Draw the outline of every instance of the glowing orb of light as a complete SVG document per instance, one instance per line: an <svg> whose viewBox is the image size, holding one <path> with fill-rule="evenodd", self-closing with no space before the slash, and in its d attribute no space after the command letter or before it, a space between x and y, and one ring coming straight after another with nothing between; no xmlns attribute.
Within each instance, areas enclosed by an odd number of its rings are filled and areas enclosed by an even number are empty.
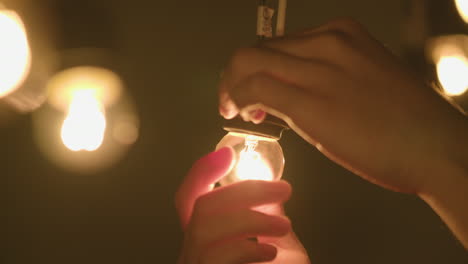
<svg viewBox="0 0 468 264"><path fill-rule="evenodd" d="M455 3L458 11L462 19L467 23L468 23L468 0L455 0Z"/></svg>
<svg viewBox="0 0 468 264"><path fill-rule="evenodd" d="M463 56L442 56L437 63L437 72L439 80L443 88L445 94L452 96L457 96L465 93L468 88L468 60Z"/></svg>
<svg viewBox="0 0 468 264"><path fill-rule="evenodd" d="M26 78L29 72L31 63L31 53L25 28L21 19L16 12L9 10L2 10L0 7L0 98L5 96L15 91Z"/></svg>
<svg viewBox="0 0 468 264"><path fill-rule="evenodd" d="M236 166L236 175L239 180L259 180L272 181L274 177L273 178L273 173L271 169L268 164L264 161L259 153L253 150L246 149L242 151L241 150L238 162Z"/></svg>
<svg viewBox="0 0 468 264"><path fill-rule="evenodd" d="M79 150L93 151L97 150L101 145L103 141L106 128L106 119L100 103L96 98L92 90L82 90L75 93L71 102L68 114L63 124L61 132L61 137L63 142L66 147L73 151L81 151Z"/></svg>

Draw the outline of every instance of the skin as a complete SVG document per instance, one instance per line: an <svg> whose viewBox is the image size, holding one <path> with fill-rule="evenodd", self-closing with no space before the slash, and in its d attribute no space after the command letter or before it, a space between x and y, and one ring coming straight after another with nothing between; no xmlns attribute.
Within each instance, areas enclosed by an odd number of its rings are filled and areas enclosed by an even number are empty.
<svg viewBox="0 0 468 264"><path fill-rule="evenodd" d="M228 148L223 148L202 158L194 164L176 195L176 205L185 234L185 238L179 264L198 264L249 263L256 262L276 264L286 261L293 261L298 264L309 263L306 252L292 231L289 219L283 213L282 204L289 199L291 192L291 186L285 181L268 182L264 181L245 181L218 188L213 191L213 184L228 173L234 156L232 149ZM256 237L258 242L248 240L252 237Z"/></svg>
<svg viewBox="0 0 468 264"><path fill-rule="evenodd" d="M390 190L417 195L433 208L468 250L468 136L468 124L466 116L457 109L431 87L414 75L396 57L377 41L358 23L346 19L333 21L320 27L281 38L266 41L254 47L242 48L235 52L227 66L220 82L220 113L227 119L240 115L247 121L261 123L267 113L283 118L293 130L333 161L369 181ZM299 253L302 247L295 239L288 245ZM250 263L242 260L216 263ZM235 251L242 254L234 248L224 248L221 252ZM181 263L209 263L201 261L195 262L189 260ZM297 261L287 260L292 263L308 263Z"/></svg>

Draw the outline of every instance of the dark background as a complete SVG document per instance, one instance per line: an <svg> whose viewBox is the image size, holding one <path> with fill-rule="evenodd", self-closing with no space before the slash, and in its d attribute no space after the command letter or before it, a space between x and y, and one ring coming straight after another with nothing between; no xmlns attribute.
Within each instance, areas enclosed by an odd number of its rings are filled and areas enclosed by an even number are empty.
<svg viewBox="0 0 468 264"><path fill-rule="evenodd" d="M8 264L31 263L175 263L182 237L173 203L174 193L194 160L212 150L225 133L221 128L221 119L217 113L216 85L220 71L235 48L252 44L255 40L256 4L254 0L232 1L159 1L139 0L127 1L105 0L83 1L22 1L29 10L49 10L54 16L36 20L51 20L57 35L49 38L56 49L75 45L92 45L110 48L115 54L115 64L136 104L141 120L140 138L119 164L107 170L89 175L74 173L58 168L40 153L33 139L31 114L8 114L9 120L0 126L0 180L2 232L0 241L5 242L5 250L0 253L0 262ZM286 160L284 178L292 183L295 193L286 208L300 239L308 250L313 263L450 263L457 264L468 263L466 252L433 211L417 197L390 192L370 184L330 162L315 149L290 131L281 140ZM407 2L391 0L321 1L289 0L287 27L289 32L319 25L332 18L343 16L353 17L368 27L371 32L397 54L403 54L404 44L403 36Z"/></svg>

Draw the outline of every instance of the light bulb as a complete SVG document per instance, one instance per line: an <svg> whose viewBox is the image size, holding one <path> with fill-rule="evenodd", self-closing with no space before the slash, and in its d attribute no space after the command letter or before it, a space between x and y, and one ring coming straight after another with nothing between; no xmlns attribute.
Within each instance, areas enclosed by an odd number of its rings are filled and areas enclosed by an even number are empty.
<svg viewBox="0 0 468 264"><path fill-rule="evenodd" d="M28 75L31 63L31 54L25 27L19 15L15 11L3 9L2 8L0 3L0 82L0 97L6 96L16 90Z"/></svg>
<svg viewBox="0 0 468 264"><path fill-rule="evenodd" d="M468 23L468 0L455 0L455 3L458 11L463 20L467 23Z"/></svg>
<svg viewBox="0 0 468 264"><path fill-rule="evenodd" d="M235 157L233 166L230 172L218 182L222 185L225 185L244 180L263 180L268 181L279 180L282 175L284 167L284 158L281 146L276 139L272 138L244 133L230 132L217 144L217 149L225 147L231 147L235 153Z"/></svg>
<svg viewBox="0 0 468 264"><path fill-rule="evenodd" d="M66 147L73 151L81 151L79 150L93 151L97 150L101 145L103 141L106 127L106 119L101 105L94 95L92 90L83 90L75 93L72 100L67 117L64 121L61 132L62 141Z"/></svg>
<svg viewBox="0 0 468 264"><path fill-rule="evenodd" d="M443 88L445 93L450 96L457 96L461 95L467 91L468 87L468 59L462 55L455 55L451 56L443 56L437 63L437 72L439 80Z"/></svg>

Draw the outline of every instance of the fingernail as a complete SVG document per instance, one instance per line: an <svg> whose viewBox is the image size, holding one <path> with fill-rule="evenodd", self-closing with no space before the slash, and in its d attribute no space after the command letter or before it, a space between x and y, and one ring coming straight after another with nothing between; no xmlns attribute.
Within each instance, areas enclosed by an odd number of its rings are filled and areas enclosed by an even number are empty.
<svg viewBox="0 0 468 264"><path fill-rule="evenodd" d="M209 154L205 156L206 160L213 166L225 166L223 165L228 159L232 159L232 150L229 148L231 147L224 147L220 149L210 153Z"/></svg>
<svg viewBox="0 0 468 264"><path fill-rule="evenodd" d="M231 118L235 117L235 111L233 109L224 107L225 106L220 106L219 108L219 112L222 117L226 119L233 119Z"/></svg>
<svg viewBox="0 0 468 264"><path fill-rule="evenodd" d="M250 117L252 121L253 122L257 124L261 123L264 119L266 117L266 113L263 111L258 109L250 112Z"/></svg>
<svg viewBox="0 0 468 264"><path fill-rule="evenodd" d="M223 160L226 155L231 156L232 154L232 149L229 147L224 147L219 149L215 152L215 154L216 152L215 157L220 158L221 158L222 156Z"/></svg>

